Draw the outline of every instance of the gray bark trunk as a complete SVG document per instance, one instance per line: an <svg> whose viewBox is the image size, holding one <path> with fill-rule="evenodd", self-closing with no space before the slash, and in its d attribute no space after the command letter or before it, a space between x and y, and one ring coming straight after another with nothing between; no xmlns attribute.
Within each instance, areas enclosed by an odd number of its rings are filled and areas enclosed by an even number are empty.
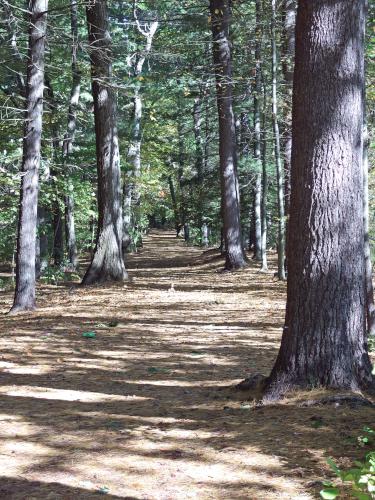
<svg viewBox="0 0 375 500"><path fill-rule="evenodd" d="M372 268L371 253L369 234L369 182L368 177L369 173L368 158L368 142L369 142L366 122L364 125L364 149L363 153L364 197L364 238L365 236L364 244L365 258L366 280L366 300L367 322L367 330L369 336L374 337L375 335L375 313L374 294L372 278L373 278Z"/></svg>
<svg viewBox="0 0 375 500"><path fill-rule="evenodd" d="M47 73L45 75L46 103L47 104L50 112L50 123L52 134L52 144L53 150L52 159L53 159L51 168L49 181L52 185L55 197L52 203L52 223L53 233L52 256L54 265L59 267L62 263L64 258L64 229L62 221L62 213L59 200L60 196L58 185L56 181L57 177L61 174L55 168L58 163L59 157L58 151L59 149L59 140L58 119L57 115L58 107L51 82Z"/></svg>
<svg viewBox="0 0 375 500"><path fill-rule="evenodd" d="M285 125L284 134L284 165L285 187L285 215L289 216L290 194L291 155L292 147L292 118L291 114L293 86L293 78L295 47L295 31L296 9L296 0L284 0L284 10L283 29L284 33L283 56L283 70L285 85L285 108L286 112L284 121Z"/></svg>
<svg viewBox="0 0 375 500"><path fill-rule="evenodd" d="M22 177L21 183L17 242L16 285L13 307L10 312L14 313L22 311L35 309L35 282L36 278L35 267L36 234L37 222L38 192L42 123L44 80L44 62L46 21L48 5L48 0L30 0L29 9L29 43L27 65L26 105L24 135L23 142Z"/></svg>
<svg viewBox="0 0 375 500"><path fill-rule="evenodd" d="M91 263L81 283L85 285L107 281L122 281L127 278L122 251L122 233L123 227L121 197L121 181L118 140L116 121L116 108L115 95L111 85L112 72L111 65L111 40L108 25L108 19L106 1L100 0L88 6L86 11L88 25L94 106L98 183L98 225L95 250Z"/></svg>
<svg viewBox="0 0 375 500"><path fill-rule="evenodd" d="M277 58L276 35L276 0L272 0L272 20L271 24L272 52L272 115L274 138L275 164L276 164L277 184L278 214L278 278L281 280L285 280L286 276L285 269L285 216L284 193L284 180L280 149L280 137L278 119L277 77Z"/></svg>
<svg viewBox="0 0 375 500"><path fill-rule="evenodd" d="M324 0L300 0L297 14L296 45L293 109L292 182L288 246L288 283L286 317L280 351L269 381L268 393L275 397L294 386L311 387L320 386L354 390L370 388L374 382L366 344L366 299L363 212L363 136L364 40L362 26L364 19L364 0L332 2Z"/></svg>
<svg viewBox="0 0 375 500"><path fill-rule="evenodd" d="M219 145L223 215L224 236L226 252L226 260L225 267L229 270L241 268L247 265L242 245L242 241L240 217L240 204L237 165L234 116L233 111L233 93L231 47L229 39L229 27L231 16L228 0L210 0L211 23L213 38L213 55L216 79L216 88L219 124Z"/></svg>
<svg viewBox="0 0 375 500"><path fill-rule="evenodd" d="M77 267L78 263L75 228L74 211L74 203L73 184L71 178L72 170L69 164L69 157L73 150L73 146L77 123L77 110L79 102L81 82L81 74L79 70L77 62L78 40L78 15L77 0L70 0L71 10L71 26L72 46L71 61L72 83L68 113L67 128L63 144L63 155L64 165L68 173L67 190L65 198L65 229L67 253L69 264L73 270Z"/></svg>
<svg viewBox="0 0 375 500"><path fill-rule="evenodd" d="M268 271L267 254L267 209L268 187L267 159L266 155L267 153L267 144L266 109L267 98L265 85L263 83L263 100L262 123L262 130L263 134L262 141L262 202L261 206L262 222L262 271Z"/></svg>
<svg viewBox="0 0 375 500"><path fill-rule="evenodd" d="M141 174L142 114L143 107L141 89L141 85L138 79L142 73L144 64L152 48L152 43L158 27L158 22L155 21L146 26L142 27L138 20L137 13L137 2L135 1L133 10L135 23L140 34L145 37L146 41L145 46L138 56L134 58L127 58L130 65L134 60L133 75L135 81L134 88L134 96L133 101L134 105L133 126L132 139L128 153L129 162L131 165L131 169L125 177L123 190L124 194L123 199L124 220L123 229L123 251L127 250L132 241L131 234L132 230L137 228L140 217L140 205L141 201L138 186L139 178Z"/></svg>
<svg viewBox="0 0 375 500"><path fill-rule="evenodd" d="M262 261L262 232L261 209L262 185L261 147L261 125L260 108L261 86L261 47L262 43L261 22L261 0L256 0L256 32L255 55L255 77L254 100L254 143L255 177L254 202L255 233L254 258L258 261Z"/></svg>

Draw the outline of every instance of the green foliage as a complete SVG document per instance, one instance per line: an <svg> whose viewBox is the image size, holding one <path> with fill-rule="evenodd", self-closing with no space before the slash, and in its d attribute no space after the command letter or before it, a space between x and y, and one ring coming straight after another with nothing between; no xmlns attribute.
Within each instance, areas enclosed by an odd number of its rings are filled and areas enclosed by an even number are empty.
<svg viewBox="0 0 375 500"><path fill-rule="evenodd" d="M354 461L355 466L347 470L341 470L330 457L327 461L328 465L345 486L347 485L350 489L351 497L361 500L370 500L375 498L375 451L369 451L366 455L363 461ZM335 499L342 493L342 487L336 486L330 482L324 482L324 487L320 492L320 496L324 499L328 500ZM374 443L375 431L367 426L363 430L365 434L358 437L358 442L360 446L367 446Z"/></svg>
<svg viewBox="0 0 375 500"><path fill-rule="evenodd" d="M58 267L54 266L47 266L43 271L39 280L43 283L56 285L60 282L76 280L80 280L80 276L75 272L66 272L67 264L66 262L65 264Z"/></svg>

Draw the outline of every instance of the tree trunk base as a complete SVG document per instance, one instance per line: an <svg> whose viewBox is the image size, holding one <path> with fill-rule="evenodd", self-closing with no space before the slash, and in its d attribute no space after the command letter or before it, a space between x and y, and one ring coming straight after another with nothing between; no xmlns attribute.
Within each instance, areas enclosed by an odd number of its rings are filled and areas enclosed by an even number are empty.
<svg viewBox="0 0 375 500"><path fill-rule="evenodd" d="M36 306L34 305L30 306L22 305L14 305L10 310L8 313L9 316L13 316L18 315L23 313L32 312L36 310Z"/></svg>
<svg viewBox="0 0 375 500"><path fill-rule="evenodd" d="M94 271L89 270L82 280L81 286L87 286L115 283L119 283L129 281L129 277L126 271L121 275L115 276L104 273L100 270Z"/></svg>
<svg viewBox="0 0 375 500"><path fill-rule="evenodd" d="M304 381L292 378L281 374L276 378L271 376L268 378L264 389L262 401L265 403L270 402L275 402L284 398L288 393L305 390L305 391L317 389L346 390L354 393L364 391L370 394L375 394L375 378L372 376L372 381L368 380L364 383L360 383L354 378L349 380L343 381L339 384L334 382L330 383L312 383L308 381Z"/></svg>

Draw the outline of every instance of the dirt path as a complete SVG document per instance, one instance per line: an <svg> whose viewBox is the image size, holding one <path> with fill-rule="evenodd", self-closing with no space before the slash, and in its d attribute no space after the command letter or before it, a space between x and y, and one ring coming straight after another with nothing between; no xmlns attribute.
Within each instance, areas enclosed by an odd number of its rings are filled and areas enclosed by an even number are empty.
<svg viewBox="0 0 375 500"><path fill-rule="evenodd" d="M333 409L299 408L293 402L257 409L230 396L231 392L224 388L255 372L268 373L277 353L284 306L284 286L273 280L272 273L262 274L252 265L246 271L230 274L217 273L223 263L211 253L203 255L200 250L186 247L170 233L155 232L146 239L143 252L129 258L130 274L134 281L124 286L88 288L42 286L39 296L39 310L36 314L17 317L1 316L0 359L0 499L62 499L121 498L174 500L191 499L317 499L318 482L327 473L326 456L362 455L352 438L373 421L368 410L350 410L346 408ZM1 312L6 312L11 302L11 294L4 294L1 301ZM84 338L82 333L96 332L96 338Z"/></svg>

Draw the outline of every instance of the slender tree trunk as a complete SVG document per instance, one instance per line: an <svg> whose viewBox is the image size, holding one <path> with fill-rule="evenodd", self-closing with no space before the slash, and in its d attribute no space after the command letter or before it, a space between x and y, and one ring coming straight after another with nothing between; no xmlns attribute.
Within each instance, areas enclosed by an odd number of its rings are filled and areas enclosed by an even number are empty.
<svg viewBox="0 0 375 500"><path fill-rule="evenodd" d="M170 194L174 213L175 221L176 236L178 237L180 230L181 224L180 222L179 213L177 201L172 176L168 176L168 182L170 190Z"/></svg>
<svg viewBox="0 0 375 500"><path fill-rule="evenodd" d="M364 0L332 2L324 0L300 0L297 15L296 42L296 62L294 82L291 204L288 243L288 284L286 318L280 351L269 380L268 393L275 398L293 386L311 387L316 386L355 390L369 388L374 382L366 346L366 302L363 209L363 128L364 42L362 26L364 19Z"/></svg>
<svg viewBox="0 0 375 500"><path fill-rule="evenodd" d="M47 72L45 76L46 102L50 112L50 125L52 133L53 160L49 179L54 191L55 197L52 203L52 218L53 235L52 256L54 265L59 267L62 263L64 258L64 230L62 213L59 200L60 196L56 179L62 173L56 170L56 166L58 162L59 154L59 132L57 118L58 105L56 101L52 85Z"/></svg>
<svg viewBox="0 0 375 500"><path fill-rule="evenodd" d="M262 261L262 232L261 209L262 187L261 145L261 127L260 108L261 86L261 45L262 40L261 25L261 0L256 0L256 33L255 56L255 77L254 100L254 156L256 168L255 175L254 202L255 234L254 256L257 261Z"/></svg>
<svg viewBox="0 0 375 500"><path fill-rule="evenodd" d="M195 144L195 166L198 184L200 185L202 183L203 175L203 170L204 152L203 148L202 125L202 94L194 100L193 113L194 130Z"/></svg>
<svg viewBox="0 0 375 500"><path fill-rule="evenodd" d="M367 332L370 337L375 337L375 306L374 299L373 278L371 252L369 233L370 227L369 200L369 173L368 150L370 143L367 124L366 101L366 86L364 80L363 93L363 154L364 196L364 229L365 239L364 243L365 255L366 281L366 304L367 326ZM368 0L365 0L365 13L363 27L363 36L366 37L366 21L368 13Z"/></svg>
<svg viewBox="0 0 375 500"><path fill-rule="evenodd" d="M272 21L271 25L272 51L272 119L273 123L275 158L277 178L278 217L278 277L281 281L286 279L285 266L285 216L284 193L284 182L283 169L281 160L280 143L280 137L278 121L278 109L277 86L277 58L276 35L276 0L272 0Z"/></svg>
<svg viewBox="0 0 375 500"><path fill-rule="evenodd" d="M53 209L53 250L52 252L53 262L55 266L59 266L62 264L64 257L64 251L63 253L64 245L64 241L63 222L61 209L58 201L55 201Z"/></svg>
<svg viewBox="0 0 375 500"><path fill-rule="evenodd" d="M36 279L39 279L44 270L46 269L49 263L48 254L48 238L46 229L47 229L46 219L47 219L46 209L42 206L39 205L37 211L37 225L36 248Z"/></svg>
<svg viewBox="0 0 375 500"><path fill-rule="evenodd" d="M254 226L254 253L253 258L257 261L261 261L261 234L262 236L261 227L261 207L262 185L262 171L256 172L255 185L253 191L253 204Z"/></svg>
<svg viewBox="0 0 375 500"><path fill-rule="evenodd" d="M365 236L364 244L365 258L366 280L366 300L367 322L367 327L368 335L374 337L375 335L375 309L373 284L372 279L373 279L371 255L370 241L369 236L369 192L368 177L369 173L368 160L368 143L369 141L366 122L364 125L364 140L363 155L364 197L363 201L364 203L364 238Z"/></svg>
<svg viewBox="0 0 375 500"><path fill-rule="evenodd" d="M92 77L92 90L94 102L97 165L98 177L98 225L95 251L90 265L81 283L85 285L107 281L122 281L127 278L122 251L122 232L123 228L121 198L121 182L119 152L116 119L116 105L114 91L110 85L112 76L111 63L111 40L108 25L107 5L105 0L96 0L94 4L90 4L86 9L88 26Z"/></svg>
<svg viewBox="0 0 375 500"><path fill-rule="evenodd" d="M291 155L292 147L292 121L291 110L293 87L293 78L295 47L295 29L296 7L296 0L284 0L284 23L283 65L283 70L285 85L285 105L286 113L284 121L285 125L284 136L284 166L285 188L285 215L289 216L290 194Z"/></svg>
<svg viewBox="0 0 375 500"><path fill-rule="evenodd" d="M197 216L197 224L201 233L201 240L203 245L204 236L203 234L204 228L203 220L204 208L204 193L203 188L205 153L205 144L204 144L202 127L203 123L202 108L206 91L201 90L199 96L194 100L193 114L195 145L195 166L197 178L198 195L196 208Z"/></svg>
<svg viewBox="0 0 375 500"><path fill-rule="evenodd" d="M132 241L131 232L136 228L138 219L140 202L140 196L138 184L141 173L141 146L142 136L141 129L142 111L143 107L139 82L135 84L133 103L134 102L133 130L132 135L132 141L128 153L128 157L131 168L127 173L124 183L123 191L124 193L123 203L124 211L123 238L123 250L127 250Z"/></svg>
<svg viewBox="0 0 375 500"><path fill-rule="evenodd" d="M229 27L231 15L229 4L229 0L210 0L211 22L213 38L213 56L215 68L217 101L219 122L219 145L223 212L224 237L226 250L226 262L225 267L229 270L241 268L247 265L242 245L240 214L240 202L237 167L234 114L233 115L232 94L233 86L232 75L231 48L229 38Z"/></svg>
<svg viewBox="0 0 375 500"><path fill-rule="evenodd" d="M178 142L178 181L180 196L180 208L179 208L181 223L184 228L187 221L186 198L184 180L184 168L185 164L184 145L184 140L182 118L182 107L179 101L179 115L177 120ZM184 230L184 235L185 241L187 241L186 237L188 232Z"/></svg>
<svg viewBox="0 0 375 500"><path fill-rule="evenodd" d="M262 122L262 183L262 201L261 205L262 225L262 271L268 271L267 254L267 209L268 187L267 158L267 138L266 115L266 107L267 101L266 88L264 83L263 86L263 99Z"/></svg>
<svg viewBox="0 0 375 500"><path fill-rule="evenodd" d="M132 140L129 149L128 154L129 162L132 168L127 174L124 181L124 215L123 238L123 247L124 251L128 248L131 242L131 231L135 229L139 222L140 216L140 205L141 201L138 186L141 171L142 117L142 112L143 106L141 88L139 77L142 73L145 61L151 50L154 37L158 28L158 22L155 21L143 27L138 20L137 13L137 1L135 0L133 10L135 23L140 34L145 37L146 42L144 47L135 58L128 59L135 61L133 72L133 76L135 81L134 88L134 111Z"/></svg>
<svg viewBox="0 0 375 500"><path fill-rule="evenodd" d="M69 265L72 269L76 269L78 262L75 228L73 183L71 178L72 170L69 164L69 157L73 151L73 146L77 123L77 110L79 102L81 82L81 74L79 70L77 62L78 40L78 15L77 0L70 0L71 14L72 58L71 64L72 80L72 85L68 113L67 129L65 135L63 143L63 156L64 166L67 171L68 178L67 181L67 192L65 196L65 229L67 253Z"/></svg>
<svg viewBox="0 0 375 500"><path fill-rule="evenodd" d="M209 245L209 229L207 224L205 222L202 227L202 244L206 249Z"/></svg>
<svg viewBox="0 0 375 500"><path fill-rule="evenodd" d="M39 246L40 268L40 274L48 267L49 261L48 243L47 224L47 213L44 207L40 206L38 209L38 228Z"/></svg>
<svg viewBox="0 0 375 500"><path fill-rule="evenodd" d="M25 122L23 143L22 176L21 184L17 242L16 285L13 307L10 312L15 313L21 311L35 309L35 282L36 278L35 267L36 234L37 222L38 192L42 123L44 79L44 62L46 21L48 5L48 0L30 0L29 9L29 41L27 70Z"/></svg>

